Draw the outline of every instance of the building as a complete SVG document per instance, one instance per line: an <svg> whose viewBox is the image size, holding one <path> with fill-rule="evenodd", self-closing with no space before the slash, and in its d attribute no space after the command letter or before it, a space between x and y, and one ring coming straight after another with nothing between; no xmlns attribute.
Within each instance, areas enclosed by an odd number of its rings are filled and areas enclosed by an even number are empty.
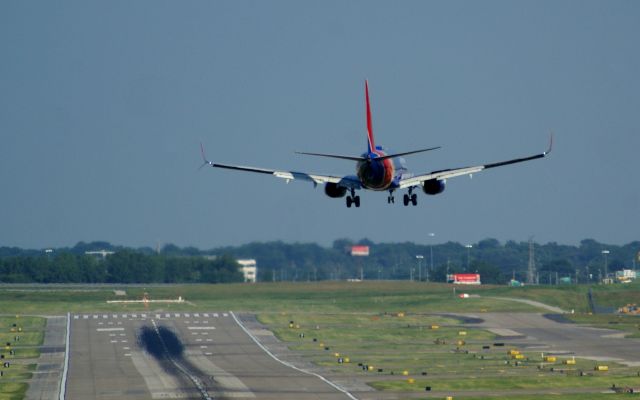
<svg viewBox="0 0 640 400"><path fill-rule="evenodd" d="M239 259L236 260L241 267L240 269L243 274L245 282L255 283L257 279L257 265L255 259Z"/></svg>
<svg viewBox="0 0 640 400"><path fill-rule="evenodd" d="M114 252L113 251L103 250L99 250L97 251L85 251L85 255L90 255L102 260L106 259L107 256L114 254Z"/></svg>
<svg viewBox="0 0 640 400"><path fill-rule="evenodd" d="M254 283L257 281L257 264L255 259L236 259L236 261L240 266L240 270L244 277L244 281ZM204 258L211 261L218 259L216 255L205 255Z"/></svg>
<svg viewBox="0 0 640 400"><path fill-rule="evenodd" d="M622 270L616 272L616 278L617 282L624 283L628 283L636 279L636 271L634 270Z"/></svg>

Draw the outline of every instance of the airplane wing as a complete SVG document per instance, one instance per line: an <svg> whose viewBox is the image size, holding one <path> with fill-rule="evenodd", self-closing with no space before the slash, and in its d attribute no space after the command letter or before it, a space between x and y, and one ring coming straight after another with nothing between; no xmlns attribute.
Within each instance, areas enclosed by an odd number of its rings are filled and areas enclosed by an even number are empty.
<svg viewBox="0 0 640 400"><path fill-rule="evenodd" d="M434 179L443 180L454 177L473 174L488 169L513 164L532 160L545 157L547 155L551 152L553 144L553 134L550 138L549 148L545 152L531 156L521 158L498 162L481 165L434 171L429 173L413 176L400 180L399 184L399 188L406 188L419 185L426 181Z"/></svg>
<svg viewBox="0 0 640 400"><path fill-rule="evenodd" d="M202 164L201 168L206 165L216 168L220 168L241 171L258 173L270 175L286 180L288 182L292 180L298 180L311 181L316 187L318 184L333 183L346 188L361 189L361 182L354 176L341 177L328 175L313 174L302 172L269 169L246 166L223 164L212 162L207 160L201 143L201 152L204 163Z"/></svg>

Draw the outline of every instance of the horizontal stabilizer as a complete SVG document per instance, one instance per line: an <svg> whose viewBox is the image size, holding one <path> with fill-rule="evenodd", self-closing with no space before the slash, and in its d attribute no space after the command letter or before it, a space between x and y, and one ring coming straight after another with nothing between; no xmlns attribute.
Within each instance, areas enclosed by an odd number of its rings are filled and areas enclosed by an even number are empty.
<svg viewBox="0 0 640 400"><path fill-rule="evenodd" d="M435 150L441 148L441 146L436 146L438 147L435 147L423 149L412 151L387 155L375 158L378 160L383 160L391 158L401 157L402 156L414 154L424 152Z"/></svg>
<svg viewBox="0 0 640 400"><path fill-rule="evenodd" d="M341 155L320 153L300 152L296 152L296 154L308 155L324 157L355 161L369 161L372 159L363 157ZM381 161L392 158L424 152L425 152L442 148L439 146L435 147L393 154L375 157L373 159Z"/></svg>
<svg viewBox="0 0 640 400"><path fill-rule="evenodd" d="M304 152L294 152L297 154L308 155L324 157L340 159L346 160L357 161L364 161L367 159L366 158L354 156L337 155L333 154L316 153Z"/></svg>

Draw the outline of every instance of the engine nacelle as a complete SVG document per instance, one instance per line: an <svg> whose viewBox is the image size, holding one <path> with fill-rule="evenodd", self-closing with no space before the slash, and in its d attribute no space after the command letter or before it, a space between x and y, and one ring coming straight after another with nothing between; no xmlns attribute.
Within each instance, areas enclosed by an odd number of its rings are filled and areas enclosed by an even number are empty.
<svg viewBox="0 0 640 400"><path fill-rule="evenodd" d="M324 190L326 195L332 198L339 198L345 196L347 191L347 188L340 186L339 185L335 183L330 182L325 184L325 186Z"/></svg>
<svg viewBox="0 0 640 400"><path fill-rule="evenodd" d="M445 189L445 181L443 180L431 179L432 180L428 180L423 183L423 190L425 194L431 195L435 195L440 193L444 191Z"/></svg>

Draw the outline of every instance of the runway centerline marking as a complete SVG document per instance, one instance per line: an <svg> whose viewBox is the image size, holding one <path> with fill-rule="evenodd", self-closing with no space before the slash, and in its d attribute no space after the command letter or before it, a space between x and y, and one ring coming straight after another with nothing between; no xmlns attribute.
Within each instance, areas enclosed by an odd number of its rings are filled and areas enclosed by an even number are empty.
<svg viewBox="0 0 640 400"><path fill-rule="evenodd" d="M113 327L111 328L96 328L96 331L101 332L105 332L120 331L124 331L124 328L122 327Z"/></svg>
<svg viewBox="0 0 640 400"><path fill-rule="evenodd" d="M217 329L213 326L188 326L190 327L186 327L190 330L213 330Z"/></svg>

